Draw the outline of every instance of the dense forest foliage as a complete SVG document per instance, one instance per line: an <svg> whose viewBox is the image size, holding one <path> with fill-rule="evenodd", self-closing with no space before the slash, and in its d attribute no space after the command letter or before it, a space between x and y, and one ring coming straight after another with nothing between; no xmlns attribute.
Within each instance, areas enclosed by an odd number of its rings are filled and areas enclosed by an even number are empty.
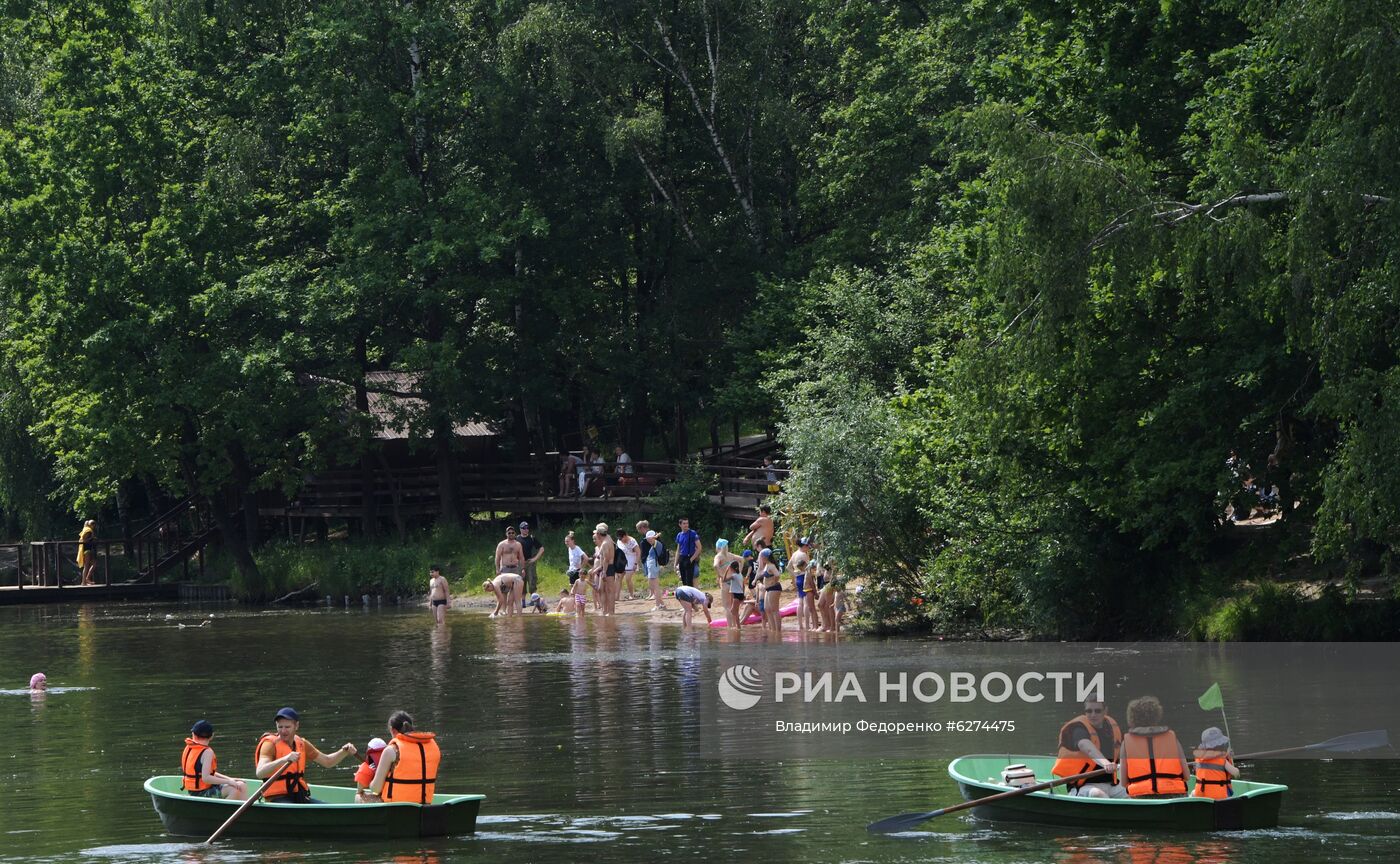
<svg viewBox="0 0 1400 864"><path fill-rule="evenodd" d="M0 508L27 526L53 511L109 505L133 479L221 500L296 481L308 470L362 454L368 426L308 380L341 382L365 405L367 373L386 368L422 372L416 434L429 445L464 417L501 419L521 449L553 449L566 431L603 425L637 452L649 439L680 455L693 420L777 424L795 472L783 496L847 570L871 577L864 601L886 625L1013 624L1069 635L1161 632L1204 587L1243 474L1267 478L1285 502L1275 544L1352 574L1391 569L1400 526L1400 206L1400 6L1379 0L968 0L558 0L325 0L32 0L0 4Z"/></svg>

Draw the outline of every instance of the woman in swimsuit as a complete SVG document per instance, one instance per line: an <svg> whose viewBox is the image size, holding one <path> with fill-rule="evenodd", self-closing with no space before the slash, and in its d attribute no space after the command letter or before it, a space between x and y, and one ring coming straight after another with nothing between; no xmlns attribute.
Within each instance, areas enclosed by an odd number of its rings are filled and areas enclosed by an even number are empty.
<svg viewBox="0 0 1400 864"><path fill-rule="evenodd" d="M772 548L764 548L759 554L759 575L762 581L763 593L763 615L765 627L776 633L781 633L781 622L780 611L782 596L780 573L772 560Z"/></svg>
<svg viewBox="0 0 1400 864"><path fill-rule="evenodd" d="M489 616L493 618L500 614L503 614L506 604L506 600L498 583L499 577L495 579L487 580L482 583L483 589L493 594L496 601L496 606Z"/></svg>
<svg viewBox="0 0 1400 864"><path fill-rule="evenodd" d="M729 541L722 538L716 541L716 552L712 563L716 574L717 584L720 591L727 623L730 628L736 627L741 619L737 618L739 606L743 599L742 581L737 589L729 588L731 565L737 565L741 559L729 550ZM736 603L733 594L734 589L740 593Z"/></svg>

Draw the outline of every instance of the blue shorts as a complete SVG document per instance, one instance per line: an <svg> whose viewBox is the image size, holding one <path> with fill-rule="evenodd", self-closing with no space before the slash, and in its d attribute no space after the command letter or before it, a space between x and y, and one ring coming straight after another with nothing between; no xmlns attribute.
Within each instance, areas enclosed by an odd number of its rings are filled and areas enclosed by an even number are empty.
<svg viewBox="0 0 1400 864"><path fill-rule="evenodd" d="M799 572L795 575L796 585L796 590L798 598L801 599L805 598L806 594L804 587L805 578L803 573Z"/></svg>

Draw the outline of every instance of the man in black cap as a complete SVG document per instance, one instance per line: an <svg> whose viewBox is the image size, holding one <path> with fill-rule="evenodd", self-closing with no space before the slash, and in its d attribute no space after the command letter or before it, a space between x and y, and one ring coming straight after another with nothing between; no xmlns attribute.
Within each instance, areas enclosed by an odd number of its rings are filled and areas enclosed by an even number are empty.
<svg viewBox="0 0 1400 864"><path fill-rule="evenodd" d="M273 803L321 803L311 798L305 775L306 761L310 759L323 767L332 768L338 765L345 757L356 753L355 745L348 742L331 754L323 754L312 744L297 734L299 727L299 714L292 707L284 707L275 714L275 732L266 733L260 738L255 752L256 777L266 780L284 765L288 766L268 788L265 794L266 800Z"/></svg>
<svg viewBox="0 0 1400 864"><path fill-rule="evenodd" d="M523 573L525 584L523 594L527 596L537 592L537 574L536 565L544 550L543 544L533 536L528 521L523 521L519 523L520 534L518 540L523 552L524 562Z"/></svg>
<svg viewBox="0 0 1400 864"><path fill-rule="evenodd" d="M245 800L247 796L246 784L243 780L230 777L218 772L216 756L209 744L215 730L209 721L201 719L192 726L189 737L185 739L185 746L181 759L182 786L189 795L200 797L220 797L233 800Z"/></svg>

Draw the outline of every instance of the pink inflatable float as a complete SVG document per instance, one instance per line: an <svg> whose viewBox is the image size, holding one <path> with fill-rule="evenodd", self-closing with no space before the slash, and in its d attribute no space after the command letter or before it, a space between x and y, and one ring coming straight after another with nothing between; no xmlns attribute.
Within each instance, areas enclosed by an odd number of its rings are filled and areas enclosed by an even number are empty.
<svg viewBox="0 0 1400 864"><path fill-rule="evenodd" d="M780 618L792 617L796 614L799 602L795 600L780 608ZM755 624L761 622L761 618L757 613L753 613L743 620L742 624L747 625ZM711 622L709 626L713 628L723 628L727 627L727 621L723 618L717 618Z"/></svg>

